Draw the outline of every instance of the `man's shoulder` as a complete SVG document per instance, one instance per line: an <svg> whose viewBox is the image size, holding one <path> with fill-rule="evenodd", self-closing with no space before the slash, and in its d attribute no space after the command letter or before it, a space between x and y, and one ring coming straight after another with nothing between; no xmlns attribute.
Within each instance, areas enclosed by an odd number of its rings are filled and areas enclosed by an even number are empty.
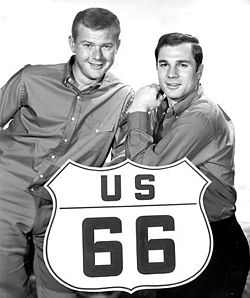
<svg viewBox="0 0 250 298"><path fill-rule="evenodd" d="M213 125L219 125L219 122L223 127L225 123L231 122L230 118L218 103L213 100L209 97L204 94L193 104L193 105L191 109L193 114L195 115L196 119L200 119L202 121L206 120L204 121L208 122Z"/></svg>
<svg viewBox="0 0 250 298"><path fill-rule="evenodd" d="M208 115L211 119L212 114L216 112L219 108L216 102L215 102L209 97L205 94L202 94L193 104L191 107L193 110L204 115Z"/></svg>
<svg viewBox="0 0 250 298"><path fill-rule="evenodd" d="M133 92L133 88L129 85L125 83L119 78L112 73L111 72L107 72L104 78L104 81L108 84L115 86L119 86L120 88L124 88L129 91Z"/></svg>
<svg viewBox="0 0 250 298"><path fill-rule="evenodd" d="M30 77L34 78L34 77L38 76L39 77L51 77L60 75L64 74L65 70L65 63L60 63L56 64L39 64L33 65L29 64L24 67L23 70L23 77L27 79Z"/></svg>

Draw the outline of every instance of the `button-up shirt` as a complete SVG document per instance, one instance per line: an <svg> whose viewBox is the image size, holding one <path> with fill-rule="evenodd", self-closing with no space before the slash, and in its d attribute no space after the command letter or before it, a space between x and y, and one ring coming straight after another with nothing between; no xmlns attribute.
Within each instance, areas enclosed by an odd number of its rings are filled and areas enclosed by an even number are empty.
<svg viewBox="0 0 250 298"><path fill-rule="evenodd" d="M204 205L210 221L214 221L229 217L235 212L235 208L236 194L233 186L234 182L234 149L235 145L234 134L234 129L231 120L220 107L205 96L201 86L199 89L173 106L166 108L161 107L162 113L154 111L150 114L145 112L134 112L129 114L128 121L128 125L127 156L134 161L145 165L156 166L167 165L186 157L204 173L212 182L207 189L204 195ZM159 123L161 121L162 125L155 126L155 121ZM156 127L156 132L151 128ZM163 117L162 121L158 117Z"/></svg>
<svg viewBox="0 0 250 298"><path fill-rule="evenodd" d="M84 165L102 167L112 147L112 158L119 156L124 150L124 139L127 128L126 121L126 111L132 99L133 91L129 86L123 84L110 73L106 73L104 77L99 83L84 90L79 90L72 74L72 66L75 58L73 55L67 64L47 65L28 65L15 74L0 91L0 128L9 123L8 127L0 132L0 171L5 173L19 187L34 191L41 186L69 159Z"/></svg>

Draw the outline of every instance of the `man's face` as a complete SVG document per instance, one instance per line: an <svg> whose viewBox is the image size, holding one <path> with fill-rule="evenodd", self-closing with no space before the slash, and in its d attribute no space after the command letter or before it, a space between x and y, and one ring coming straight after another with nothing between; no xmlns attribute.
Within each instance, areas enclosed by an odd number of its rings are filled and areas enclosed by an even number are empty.
<svg viewBox="0 0 250 298"><path fill-rule="evenodd" d="M179 45L173 46L164 46L160 48L158 58L157 65L157 69L159 81L161 88L164 92L168 98L176 102L191 91L195 89L199 82L202 72L202 65L196 72L196 63L193 57L192 52L192 45L189 43L184 43Z"/></svg>
<svg viewBox="0 0 250 298"><path fill-rule="evenodd" d="M90 84L100 80L107 71L112 65L114 61L115 55L119 47L120 42L117 37L117 35L112 28L99 30L95 30L88 28L81 24L78 27L78 35L75 41L71 36L69 41L71 49L75 53L76 57L74 68L75 74L79 80L83 83Z"/></svg>

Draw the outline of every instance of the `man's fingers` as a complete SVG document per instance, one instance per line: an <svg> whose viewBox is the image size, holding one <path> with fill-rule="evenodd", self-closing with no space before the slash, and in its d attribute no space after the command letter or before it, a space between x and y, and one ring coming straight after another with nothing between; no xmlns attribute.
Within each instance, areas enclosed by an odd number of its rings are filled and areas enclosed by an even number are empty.
<svg viewBox="0 0 250 298"><path fill-rule="evenodd" d="M151 84L148 86L153 88L158 92L160 92L161 88L159 87L161 86L155 83Z"/></svg>

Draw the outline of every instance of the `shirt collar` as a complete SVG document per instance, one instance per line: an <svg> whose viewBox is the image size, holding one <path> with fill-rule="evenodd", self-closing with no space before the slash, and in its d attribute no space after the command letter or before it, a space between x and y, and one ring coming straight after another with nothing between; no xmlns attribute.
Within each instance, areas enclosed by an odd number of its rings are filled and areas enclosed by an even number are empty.
<svg viewBox="0 0 250 298"><path fill-rule="evenodd" d="M75 79L73 74L72 67L75 61L75 55L72 55L69 60L65 65L64 75L63 84L67 87L74 86L72 87L78 88L78 85ZM84 92L89 91L87 92L93 91L99 88L102 84L104 80L105 74L104 76L99 82L88 87L87 89L83 90Z"/></svg>
<svg viewBox="0 0 250 298"><path fill-rule="evenodd" d="M69 61L65 64L64 77L63 82L66 87L67 87L70 80L73 80L72 75L72 67L74 63L75 59L75 55L74 55L70 57Z"/></svg>
<svg viewBox="0 0 250 298"><path fill-rule="evenodd" d="M188 108L193 102L199 98L200 98L203 93L203 89L201 85L190 94L179 101L173 106L168 106L167 112L166 114L170 116L173 115L177 118L178 118L178 115Z"/></svg>

